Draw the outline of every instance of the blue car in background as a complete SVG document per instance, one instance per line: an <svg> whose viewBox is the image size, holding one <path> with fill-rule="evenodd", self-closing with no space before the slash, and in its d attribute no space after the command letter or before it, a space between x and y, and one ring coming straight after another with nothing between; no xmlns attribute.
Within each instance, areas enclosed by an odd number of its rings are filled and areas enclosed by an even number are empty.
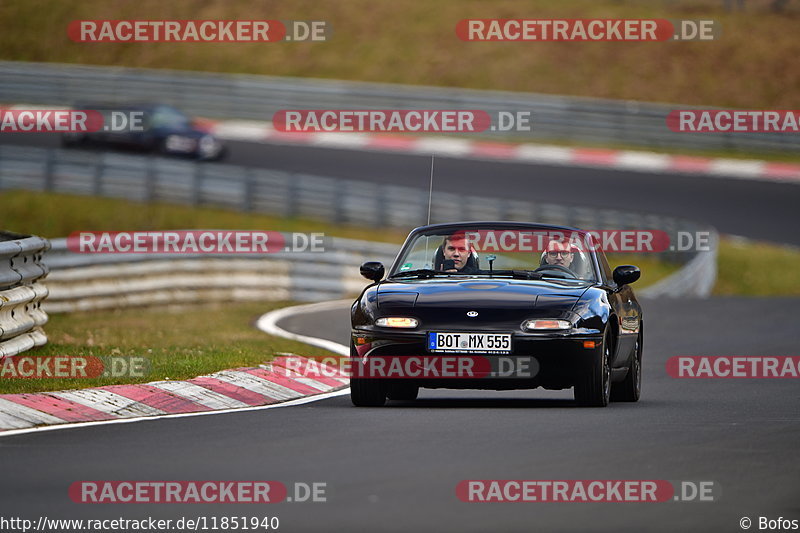
<svg viewBox="0 0 800 533"><path fill-rule="evenodd" d="M196 123L188 116L172 106L157 104L136 105L130 104L124 105L92 104L75 104L74 109L98 111L104 118L104 127L97 131L87 132L72 132L62 134L62 146L67 147L87 146L92 145L136 149L168 155L179 155L204 160L221 160L226 154L227 148L217 137Z"/></svg>

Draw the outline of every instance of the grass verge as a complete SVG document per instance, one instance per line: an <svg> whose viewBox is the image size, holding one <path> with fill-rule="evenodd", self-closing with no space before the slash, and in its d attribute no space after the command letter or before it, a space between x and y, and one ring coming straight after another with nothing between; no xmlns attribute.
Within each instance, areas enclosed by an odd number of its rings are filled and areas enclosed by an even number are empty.
<svg viewBox="0 0 800 533"><path fill-rule="evenodd" d="M335 2L260 0L206 0L198 2L75 0L8 0L0 3L0 20L13 21L0 32L0 57L5 59L326 78L520 91L730 107L792 109L796 103L794 92L785 88L800 86L800 70L795 59L800 53L796 30L800 9L793 1L779 13L771 10L772 0L748 0L745 11L725 11L723 0L678 0L643 2L632 0L573 0L564 3L547 0L456 0L385 2L353 0ZM713 19L721 29L720 37L712 41L672 42L464 42L454 33L457 21L469 18L564 18L569 19L618 18ZM82 43L69 41L66 30L71 20L269 19L288 20L325 20L333 32L326 42L234 43Z"/></svg>
<svg viewBox="0 0 800 533"><path fill-rule="evenodd" d="M712 294L727 296L741 295L769 297L800 297L800 249L797 248L723 237L720 243L718 259L718 278Z"/></svg>
<svg viewBox="0 0 800 533"><path fill-rule="evenodd" d="M254 327L254 321L262 314L290 303L259 302L205 306L201 309L182 308L172 311L157 309L133 309L52 315L46 327L49 341L43 348L24 353L25 357L143 357L145 371L142 376L131 376L84 378L18 378L8 367L0 365L0 393L28 393L164 380L183 380L226 369L256 366L271 359L277 352L290 352L312 357L332 356L330 352L298 342L267 335Z"/></svg>
<svg viewBox="0 0 800 533"><path fill-rule="evenodd" d="M0 213L0 229L33 234L49 238L62 237L79 230L107 231L137 231L171 229L251 229L305 232L322 232L326 235L399 244L403 242L407 232L396 230L377 230L354 226L334 225L312 220L288 219L260 214L250 214L204 207L200 208L162 204L142 204L125 200L27 191L3 191ZM719 252L719 275L714 294L758 296L786 295L795 296L800 295L800 250L776 245L731 239L722 239ZM680 266L662 261L657 257L641 254L608 254L609 262L612 266L623 264L635 264L642 269L643 275L637 287L644 287L674 272ZM770 264L770 272L764 273L764 264ZM39 213L49 213L43 218Z"/></svg>

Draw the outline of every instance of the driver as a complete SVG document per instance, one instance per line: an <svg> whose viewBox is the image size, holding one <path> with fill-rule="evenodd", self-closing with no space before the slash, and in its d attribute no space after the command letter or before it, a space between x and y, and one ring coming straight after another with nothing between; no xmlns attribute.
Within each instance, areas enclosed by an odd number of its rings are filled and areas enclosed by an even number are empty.
<svg viewBox="0 0 800 533"><path fill-rule="evenodd" d="M557 265L562 267L569 268L574 258L574 252L576 251L576 247L570 243L552 240L548 243L543 257L542 266L548 265Z"/></svg>
<svg viewBox="0 0 800 533"><path fill-rule="evenodd" d="M458 232L445 237L441 246L443 257L443 263L440 265L436 265L437 269L447 272L475 273L476 269L467 263L472 253L471 247L464 233Z"/></svg>

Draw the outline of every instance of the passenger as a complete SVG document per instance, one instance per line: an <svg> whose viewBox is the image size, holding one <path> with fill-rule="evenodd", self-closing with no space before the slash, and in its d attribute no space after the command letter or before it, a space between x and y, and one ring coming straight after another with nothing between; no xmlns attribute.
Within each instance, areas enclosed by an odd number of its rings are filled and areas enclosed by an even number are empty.
<svg viewBox="0 0 800 533"><path fill-rule="evenodd" d="M570 243L552 240L548 244L540 262L540 266L552 265L556 265L568 268L572 271L571 266L573 262L575 251L578 249Z"/></svg>

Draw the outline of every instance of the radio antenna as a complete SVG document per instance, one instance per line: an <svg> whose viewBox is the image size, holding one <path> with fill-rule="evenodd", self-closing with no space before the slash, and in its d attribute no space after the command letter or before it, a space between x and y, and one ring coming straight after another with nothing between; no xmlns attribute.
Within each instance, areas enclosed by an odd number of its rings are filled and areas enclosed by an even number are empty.
<svg viewBox="0 0 800 533"><path fill-rule="evenodd" d="M426 225L430 225L431 214L432 196L433 181L434 169L434 162L435 154L431 154L430 182L429 187L429 200L427 221Z"/></svg>

